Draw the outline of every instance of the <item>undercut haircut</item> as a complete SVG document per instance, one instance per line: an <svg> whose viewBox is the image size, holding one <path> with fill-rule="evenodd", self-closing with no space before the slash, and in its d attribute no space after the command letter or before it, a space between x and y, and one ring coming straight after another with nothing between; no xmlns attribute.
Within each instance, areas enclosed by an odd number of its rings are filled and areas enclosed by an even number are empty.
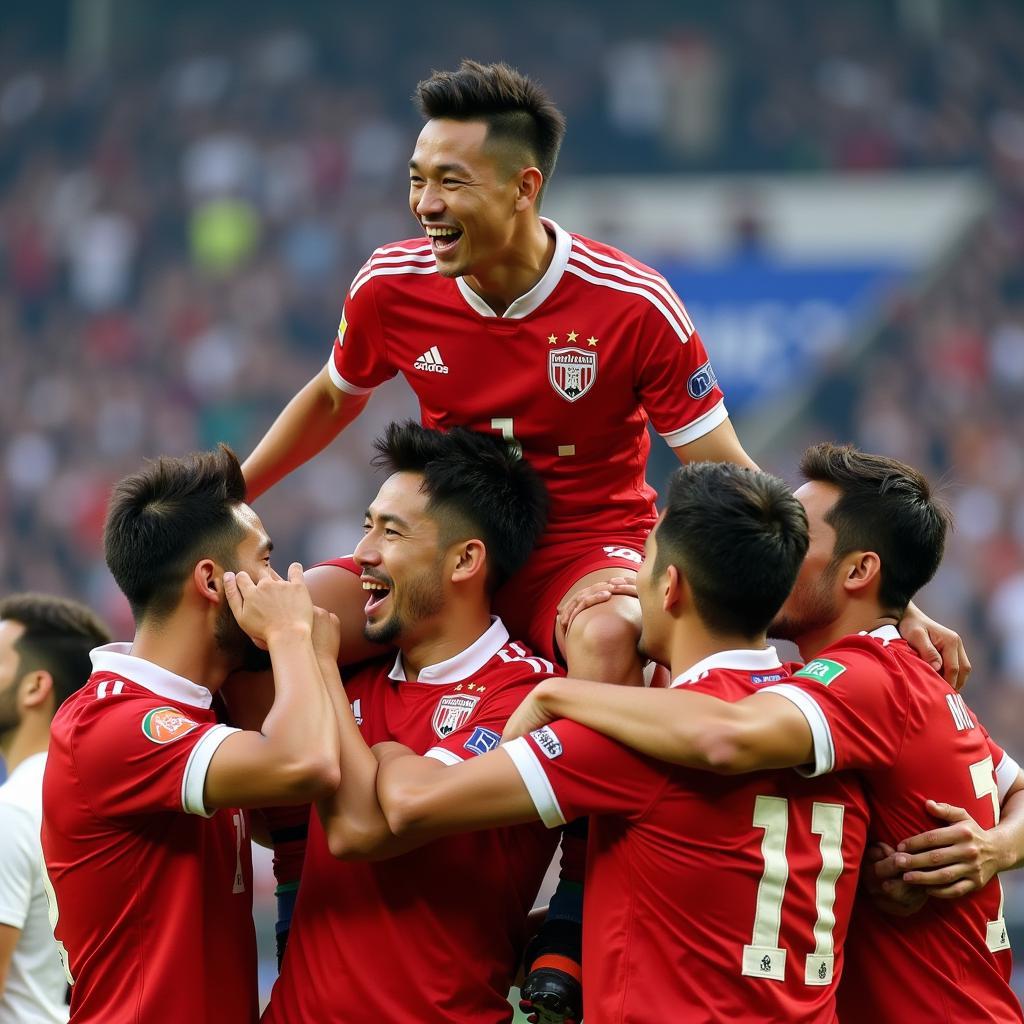
<svg viewBox="0 0 1024 1024"><path fill-rule="evenodd" d="M99 617L85 605L67 598L36 593L19 593L0 600L0 620L12 621L24 627L22 634L13 646L18 656L17 679L33 671L46 671L53 679L54 713L65 700L85 684L91 673L90 650L112 641L109 630Z"/></svg>
<svg viewBox="0 0 1024 1024"><path fill-rule="evenodd" d="M391 423L374 444L377 454L372 463L392 473L409 472L423 475L421 490L428 497L427 512L438 523L441 547L472 538L481 539L486 547L488 592L492 593L525 563L546 526L548 499L546 488L536 471L502 438L459 427L446 431L431 430L413 421Z"/></svg>
<svg viewBox="0 0 1024 1024"><path fill-rule="evenodd" d="M926 477L911 466L893 458L863 452L848 444L819 443L805 450L799 467L806 480L834 485L841 494L824 519L836 533L832 566L852 551L873 551L881 561L879 599L885 609L901 616L916 593L932 579L942 560L947 534L954 524L948 506L934 494Z"/></svg>
<svg viewBox="0 0 1024 1024"><path fill-rule="evenodd" d="M528 166L536 166L543 175L542 195L554 171L565 130L565 118L543 88L537 83L504 63L483 64L465 58L456 71L434 71L431 76L418 84L415 97L422 115L428 120L444 118L460 121L481 121L487 124L487 146L505 152L519 164L509 172Z"/></svg>
<svg viewBox="0 0 1024 1024"><path fill-rule="evenodd" d="M104 535L105 561L128 602L137 621L144 617L159 620L177 608L185 581L199 560L210 557L226 568L233 567L238 546L245 534L235 509L245 500L246 484L237 458L231 449L221 443L215 451L196 453L181 458L163 457L147 463L142 470L123 479L115 486L109 505Z"/></svg>
<svg viewBox="0 0 1024 1024"><path fill-rule="evenodd" d="M770 474L726 463L701 462L678 468L670 479L664 514L656 529L655 579L661 576L670 564L675 565L690 586L696 610L704 624L713 632L753 639L763 634L791 591L809 544L806 512L785 482Z"/></svg>

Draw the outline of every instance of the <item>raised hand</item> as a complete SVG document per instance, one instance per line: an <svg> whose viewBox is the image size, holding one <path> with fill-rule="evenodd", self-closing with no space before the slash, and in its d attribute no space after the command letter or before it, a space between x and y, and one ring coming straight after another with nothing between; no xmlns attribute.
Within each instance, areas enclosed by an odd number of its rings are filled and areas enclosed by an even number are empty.
<svg viewBox="0 0 1024 1024"><path fill-rule="evenodd" d="M232 612L239 625L257 645L265 649L278 637L290 634L311 635L313 626L314 606L302 577L303 569L300 563L291 563L286 581L273 570L258 582L254 582L247 572L225 572L224 577L225 595Z"/></svg>

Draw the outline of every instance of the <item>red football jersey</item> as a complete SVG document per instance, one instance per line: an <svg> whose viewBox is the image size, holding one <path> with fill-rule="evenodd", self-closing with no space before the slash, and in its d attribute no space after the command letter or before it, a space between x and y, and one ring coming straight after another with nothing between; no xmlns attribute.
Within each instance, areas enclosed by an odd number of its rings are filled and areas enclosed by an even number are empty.
<svg viewBox="0 0 1024 1024"><path fill-rule="evenodd" d="M546 481L552 504L547 537L630 533L654 524L654 492L645 482L648 419L672 447L701 437L726 419L726 409L705 349L680 300L660 275L614 248L569 233L545 220L557 243L551 265L539 283L498 318L464 280L440 277L427 239L414 239L379 248L359 272L349 289L329 368L334 384L350 393L365 393L401 371L418 396L424 425L440 429L460 425L513 438Z"/></svg>
<svg viewBox="0 0 1024 1024"><path fill-rule="evenodd" d="M416 1024L439 1019L455 1024L497 1024L511 1020L512 1010L506 998L516 972L526 937L526 920L554 850L556 836L537 823L443 838L394 858L373 862L339 861L330 854L317 814L311 815L307 853L282 972L274 988L263 1024ZM423 670L416 682L405 681L400 654L393 664L376 662L358 671L344 686L366 743L395 740L449 765L496 748L505 722L535 683L551 674L551 666L510 640L499 619L461 655Z"/></svg>
<svg viewBox="0 0 1024 1024"><path fill-rule="evenodd" d="M237 810L207 811L202 800L207 768L219 744L234 731L216 720L209 690L130 654L130 644L110 644L92 652L93 673L85 687L68 699L54 717L43 787L42 848L50 886L51 920L72 985L71 1020L75 1024L144 1024L164 1020L250 1024L258 1018L255 936L252 919L252 871L246 814Z"/></svg>
<svg viewBox="0 0 1024 1024"><path fill-rule="evenodd" d="M854 770L863 778L871 815L871 839L893 844L941 824L927 814L924 801L929 798L964 807L980 825L989 829L998 821L1000 797L1017 777L1017 764L992 742L960 695L912 651L892 625L868 633L850 636L825 649L787 682L767 688L792 700L807 719L814 735L815 775L827 778L828 772ZM845 1021L900 1022L923 1019L959 1024L1022 1020L1020 1005L1009 986L1011 955L1003 915L1001 886L996 878L980 892L956 900L929 900L921 911L909 917L888 917L865 900L859 902L847 949L847 981L840 988L840 1017Z"/></svg>
<svg viewBox="0 0 1024 1024"><path fill-rule="evenodd" d="M652 761L576 723L560 721L503 746L516 765L544 822L550 826L591 814L584 900L583 986L586 1024L650 1024L654 1022L834 1022L836 980L842 971L842 951L867 833L867 812L857 776L848 773L808 782L789 770L728 777L690 770ZM706 659L674 682L734 702L785 676L773 648L762 651L727 651Z"/></svg>

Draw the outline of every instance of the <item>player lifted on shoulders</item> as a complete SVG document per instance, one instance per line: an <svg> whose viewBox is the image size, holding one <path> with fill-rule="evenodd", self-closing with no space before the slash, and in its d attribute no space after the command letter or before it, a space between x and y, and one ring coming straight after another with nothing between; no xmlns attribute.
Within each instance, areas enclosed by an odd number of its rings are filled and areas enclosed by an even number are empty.
<svg viewBox="0 0 1024 1024"><path fill-rule="evenodd" d="M410 161L410 208L423 234L377 248L349 287L333 351L325 368L291 401L243 466L252 499L321 450L362 411L374 387L402 372L418 396L425 426L447 428L456 425L500 433L520 448L545 479L552 501L548 530L527 566L497 596L496 607L513 632L546 658L565 661L571 675L612 682L640 683L642 664L636 648L641 611L634 597L620 596L582 612L570 637L560 635L556 609L573 594L599 580L636 572L647 533L655 523L654 492L645 480L649 420L683 462L714 460L753 466L736 437L705 348L680 299L658 273L614 248L569 232L540 215L541 198L555 165L564 130L564 118L540 86L505 65L464 61L458 71L437 72L418 86L419 106L426 119ZM341 643L346 661L355 661L371 653L356 628L363 599L357 575L325 566L307 574L315 601L339 614L346 631ZM954 642L947 659L954 674L961 655Z"/></svg>

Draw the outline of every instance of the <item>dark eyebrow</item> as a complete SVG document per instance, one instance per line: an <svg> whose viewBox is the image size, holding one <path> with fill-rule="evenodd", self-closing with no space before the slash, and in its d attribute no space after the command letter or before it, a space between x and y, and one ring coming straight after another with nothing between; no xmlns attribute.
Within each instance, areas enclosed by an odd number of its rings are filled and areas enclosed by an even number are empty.
<svg viewBox="0 0 1024 1024"><path fill-rule="evenodd" d="M453 172L460 175L469 176L471 172L465 166L457 163L450 163L446 164L439 164L434 169L435 173L443 174L449 172ZM420 170L419 165L412 158L409 162L409 168L412 170Z"/></svg>
<svg viewBox="0 0 1024 1024"><path fill-rule="evenodd" d="M261 545L259 550L261 554L270 554L274 549L274 545L271 539L268 536Z"/></svg>
<svg viewBox="0 0 1024 1024"><path fill-rule="evenodd" d="M375 517L378 521L384 524L393 524L408 533L411 529L411 525L399 516L389 513L382 513ZM374 516L369 508L364 515L365 519L373 520Z"/></svg>

